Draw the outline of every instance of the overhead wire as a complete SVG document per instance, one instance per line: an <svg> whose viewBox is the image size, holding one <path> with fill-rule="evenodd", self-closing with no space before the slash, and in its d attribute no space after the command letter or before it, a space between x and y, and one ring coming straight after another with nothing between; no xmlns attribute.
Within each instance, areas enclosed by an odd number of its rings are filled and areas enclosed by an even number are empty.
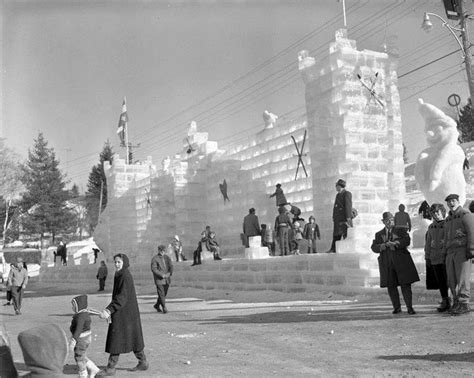
<svg viewBox="0 0 474 378"><path fill-rule="evenodd" d="M291 69L291 72L294 72L294 63L290 63L292 64L287 65L278 71L273 73L267 77L268 78L289 68ZM406 9L404 12L399 14L397 19L401 18L408 13L412 12L412 9ZM375 15L371 14L363 21L369 23L370 23L374 16ZM391 11L402 5L400 4L393 4L388 11ZM257 83L255 83L249 88L252 88L257 85L265 81L265 77ZM323 42L319 49L327 47L328 42ZM363 29L363 22L358 23L359 29ZM374 31L370 30L363 35L370 35ZM387 12L387 9L381 10L376 14ZM237 100L242 100L248 96L245 95ZM296 77L299 73L295 72L292 77ZM209 129L210 124L206 124L206 129ZM248 88L243 91L239 92L239 94L244 93ZM392 23L396 21L396 19L392 21ZM228 114L224 117L228 118ZM317 52L317 48L314 52Z"/></svg>
<svg viewBox="0 0 474 378"><path fill-rule="evenodd" d="M273 76L282 72L285 70L291 69L291 73L292 71L295 78L298 74L298 72L294 73L294 67L295 63L293 62L275 72L268 76L253 84L249 87L238 93L230 97L232 98L245 92L250 89L251 89L260 84L273 77ZM362 22L359 22L356 28L354 28L357 32L357 29L363 29L363 24L365 23L370 24L374 16L373 14L369 14ZM324 41L318 49L311 51L315 52L319 49L323 48L327 48L328 42ZM393 4L388 10L390 11L397 8L401 6L401 4ZM387 9L383 10L384 9L377 11L376 15L387 11ZM177 133L181 132L178 129L176 132ZM403 14L398 16L403 17ZM244 94L243 98L247 97ZM226 99L227 101L230 99Z"/></svg>
<svg viewBox="0 0 474 378"><path fill-rule="evenodd" d="M222 88L217 92L215 93L219 94L223 93L226 90L231 87L235 85L235 83L241 81L244 77L245 79L245 75L241 75L241 76ZM249 75L256 72L262 68L264 67L263 62L262 64L254 68L253 70L249 71ZM206 101L208 101L212 96L208 96L193 106L193 108L194 108ZM217 121L218 123L218 118L214 114L214 118L210 118L210 121L213 122L212 125L216 124ZM294 67L294 62L289 65L283 68L284 69L287 67ZM237 113L238 113L238 109L234 110L232 114ZM290 47L285 48L287 49L281 50L284 51L289 51ZM272 58L266 60L267 64L271 61ZM181 112L185 112L189 110L188 107ZM201 112L200 115L204 116L206 112ZM224 116L227 118L231 115L227 114ZM170 128L170 132L171 131L175 130L175 128ZM236 102L231 105L237 105L238 102ZM210 117L213 115L211 114L206 116ZM164 143L168 143L170 142L164 141L162 142ZM306 36L310 35L312 33L308 33ZM206 126L208 127L211 125L207 124ZM298 72L293 75L298 75ZM287 77L288 83L290 78L288 78ZM288 73L288 72L284 74L285 75L289 74ZM156 143L155 145L152 147L156 147ZM273 93L275 92L272 90L272 94ZM178 113L177 116L180 114L182 113ZM271 77L275 76L272 74L274 76L269 76ZM271 89L275 89L273 88L269 88ZM229 109L228 107L225 109ZM258 89L261 90L261 88ZM232 136L229 137L232 138ZM242 100L244 99L243 97ZM182 131L177 131L180 132Z"/></svg>

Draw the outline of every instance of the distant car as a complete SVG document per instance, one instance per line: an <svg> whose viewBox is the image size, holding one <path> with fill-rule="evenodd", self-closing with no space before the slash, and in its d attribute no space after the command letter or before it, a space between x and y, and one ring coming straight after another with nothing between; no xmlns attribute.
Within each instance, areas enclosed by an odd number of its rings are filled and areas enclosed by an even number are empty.
<svg viewBox="0 0 474 378"><path fill-rule="evenodd" d="M21 257L27 266L28 272L28 276L31 277L38 276L41 265L41 252L39 249L31 248L5 248L0 251L0 267L2 283L6 281L8 277L10 270L10 263L16 263L18 257Z"/></svg>

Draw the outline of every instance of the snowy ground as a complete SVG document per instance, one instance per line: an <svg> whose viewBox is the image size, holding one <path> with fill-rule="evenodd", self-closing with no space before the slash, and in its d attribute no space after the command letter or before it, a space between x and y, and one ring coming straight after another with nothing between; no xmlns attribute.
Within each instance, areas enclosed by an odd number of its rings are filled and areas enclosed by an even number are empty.
<svg viewBox="0 0 474 378"><path fill-rule="evenodd" d="M189 376L374 376L435 377L456 376L472 376L474 359L473 344L473 314L455 318L435 312L436 303L415 296L415 308L419 314L411 317L405 313L397 316L392 315L388 297L364 298L346 298L325 293L289 295L284 293L262 292L222 292L171 287L168 303L169 313L165 315L156 313L152 306L155 301L153 286L137 287L147 355L152 367L145 373L132 373L127 370L137 364L132 354L121 356L117 376L126 377ZM61 283L54 287L42 287L34 281L27 292L22 316L14 316L11 307L0 307L0 313L9 333L15 362L23 374L26 370L16 338L20 331L32 326L51 322L59 324L67 331L71 320L70 298L81 291L90 293L90 306L101 310L110 300L110 284L105 294L97 294L94 282L80 290ZM88 356L102 366L107 359L104 349L107 326L103 320L93 318L93 341ZM66 376L78 374L71 356L64 370Z"/></svg>

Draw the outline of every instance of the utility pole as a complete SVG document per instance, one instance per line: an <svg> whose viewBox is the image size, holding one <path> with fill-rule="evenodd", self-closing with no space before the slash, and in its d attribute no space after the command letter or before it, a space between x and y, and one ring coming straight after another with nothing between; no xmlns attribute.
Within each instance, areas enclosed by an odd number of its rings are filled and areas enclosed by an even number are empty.
<svg viewBox="0 0 474 378"><path fill-rule="evenodd" d="M471 44L469 40L468 25L467 21L471 19L473 15L468 15L466 9L466 15L465 13L463 4L464 0L458 0L458 10L460 21L462 43L464 51L464 57L469 90L471 101L474 99L474 85L472 69L472 56L470 48Z"/></svg>

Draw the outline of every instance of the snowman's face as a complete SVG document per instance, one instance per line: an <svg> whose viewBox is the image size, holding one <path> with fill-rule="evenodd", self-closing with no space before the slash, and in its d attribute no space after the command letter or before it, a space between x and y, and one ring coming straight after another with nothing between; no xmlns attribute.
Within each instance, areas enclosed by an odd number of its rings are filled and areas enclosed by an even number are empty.
<svg viewBox="0 0 474 378"><path fill-rule="evenodd" d="M445 140L449 139L449 135L448 128L445 128L442 123L433 123L435 124L428 125L426 126L425 131L426 136L428 144L431 145L436 145L442 142Z"/></svg>

